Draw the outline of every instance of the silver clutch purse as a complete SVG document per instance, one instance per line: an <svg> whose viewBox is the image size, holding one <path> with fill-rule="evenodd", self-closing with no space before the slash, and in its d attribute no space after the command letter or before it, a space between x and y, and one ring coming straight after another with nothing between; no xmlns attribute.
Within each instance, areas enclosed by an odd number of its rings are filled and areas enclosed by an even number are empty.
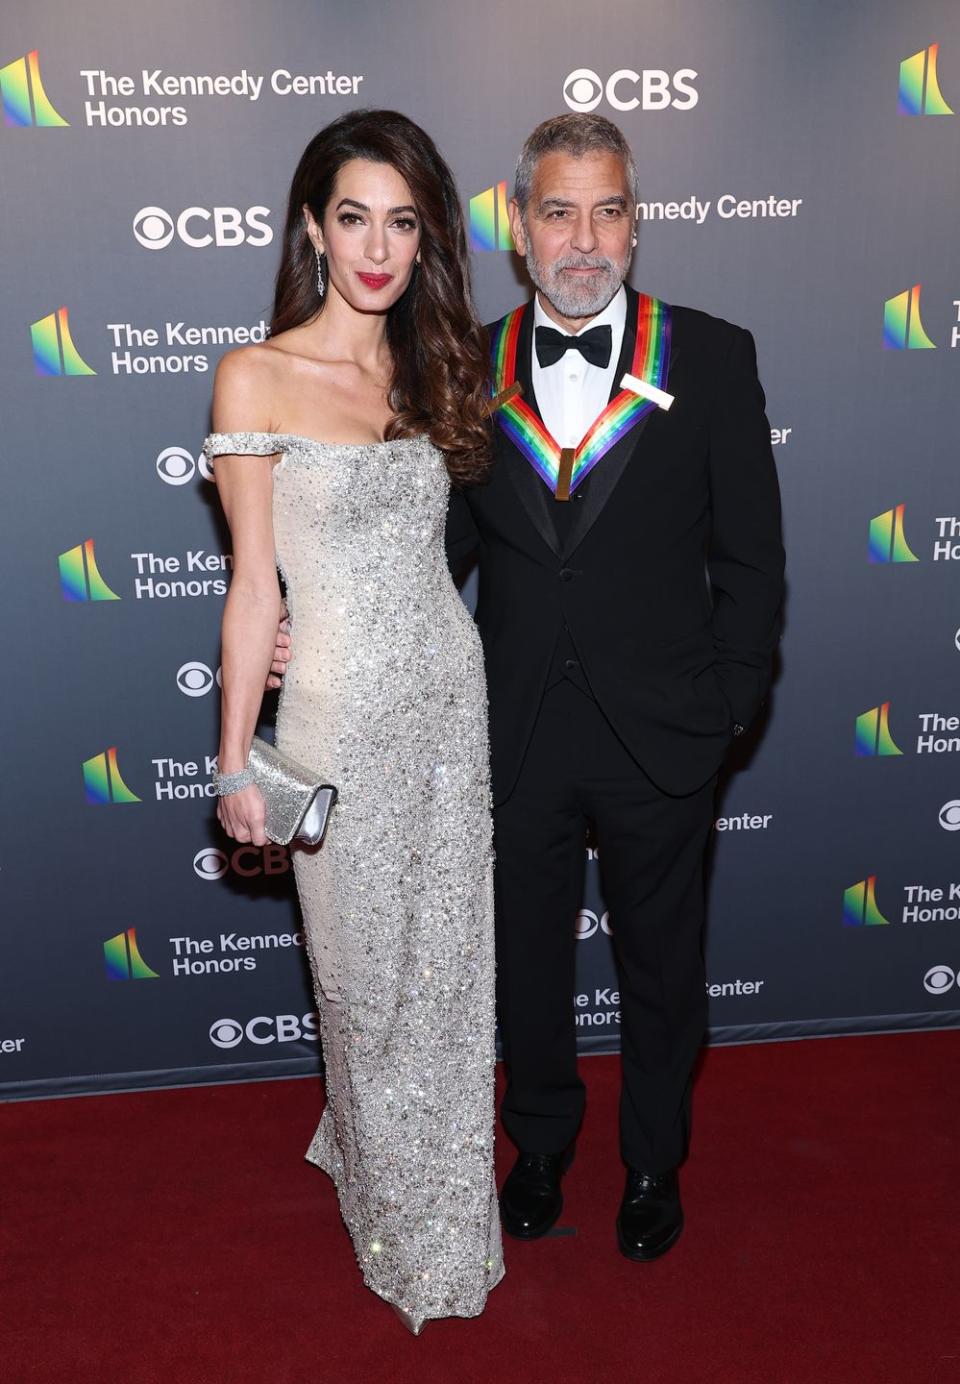
<svg viewBox="0 0 960 1384"><path fill-rule="evenodd" d="M287 845L295 838L305 844L316 845L323 840L331 810L337 799L337 788L324 782L321 776L292 760L261 738L253 736L247 764L264 799L266 812L265 833L269 840L277 844Z"/></svg>

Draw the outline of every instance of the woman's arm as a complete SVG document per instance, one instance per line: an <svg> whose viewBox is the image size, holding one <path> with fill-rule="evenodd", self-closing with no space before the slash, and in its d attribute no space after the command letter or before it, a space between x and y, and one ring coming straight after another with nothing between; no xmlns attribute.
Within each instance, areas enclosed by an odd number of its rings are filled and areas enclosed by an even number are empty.
<svg viewBox="0 0 960 1384"><path fill-rule="evenodd" d="M272 518L273 457L221 456L215 462L216 483L232 538L233 570L222 621L222 670L221 733L218 763L221 774L231 774L245 767L274 650L281 600L276 564ZM216 432L270 431L269 411L263 402L267 375L252 351L231 352L220 362L214 386L213 425ZM254 785L219 799L218 817L227 832L237 840L265 844L263 799Z"/></svg>

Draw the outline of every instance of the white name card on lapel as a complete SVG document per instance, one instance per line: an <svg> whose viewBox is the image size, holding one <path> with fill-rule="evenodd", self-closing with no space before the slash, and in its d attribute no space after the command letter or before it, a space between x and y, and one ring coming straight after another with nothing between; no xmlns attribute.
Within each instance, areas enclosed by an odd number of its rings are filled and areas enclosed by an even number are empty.
<svg viewBox="0 0 960 1384"><path fill-rule="evenodd" d="M675 396L629 373L625 373L620 382L620 387L651 400L659 407L666 411L670 409L674 401Z"/></svg>

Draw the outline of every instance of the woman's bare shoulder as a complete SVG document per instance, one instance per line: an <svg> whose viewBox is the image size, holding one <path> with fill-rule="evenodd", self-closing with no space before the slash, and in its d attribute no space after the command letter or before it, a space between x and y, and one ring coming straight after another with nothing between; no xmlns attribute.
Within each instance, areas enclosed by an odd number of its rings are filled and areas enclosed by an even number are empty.
<svg viewBox="0 0 960 1384"><path fill-rule="evenodd" d="M278 369L282 367L281 352L275 347L267 343L259 343L234 348L223 355L217 366L215 378L215 388L243 386L257 388L260 383L274 378Z"/></svg>
<svg viewBox="0 0 960 1384"><path fill-rule="evenodd" d="M215 375L213 397L213 421L215 430L223 432L244 431L271 431L282 378L282 361L280 352L264 343L242 346L227 352L219 361Z"/></svg>

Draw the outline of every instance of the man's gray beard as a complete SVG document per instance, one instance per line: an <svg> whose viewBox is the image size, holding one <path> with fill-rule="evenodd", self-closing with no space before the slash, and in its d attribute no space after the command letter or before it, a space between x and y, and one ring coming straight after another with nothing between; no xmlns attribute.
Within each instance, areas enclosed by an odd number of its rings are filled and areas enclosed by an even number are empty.
<svg viewBox="0 0 960 1384"><path fill-rule="evenodd" d="M539 263L528 249L526 258L527 268L534 285L561 316L572 319L593 317L603 310L615 295L625 278L629 268L630 253L619 263L607 257L573 255L562 258L547 266ZM581 282L564 280L561 273L565 268L589 268L601 269L601 274Z"/></svg>

